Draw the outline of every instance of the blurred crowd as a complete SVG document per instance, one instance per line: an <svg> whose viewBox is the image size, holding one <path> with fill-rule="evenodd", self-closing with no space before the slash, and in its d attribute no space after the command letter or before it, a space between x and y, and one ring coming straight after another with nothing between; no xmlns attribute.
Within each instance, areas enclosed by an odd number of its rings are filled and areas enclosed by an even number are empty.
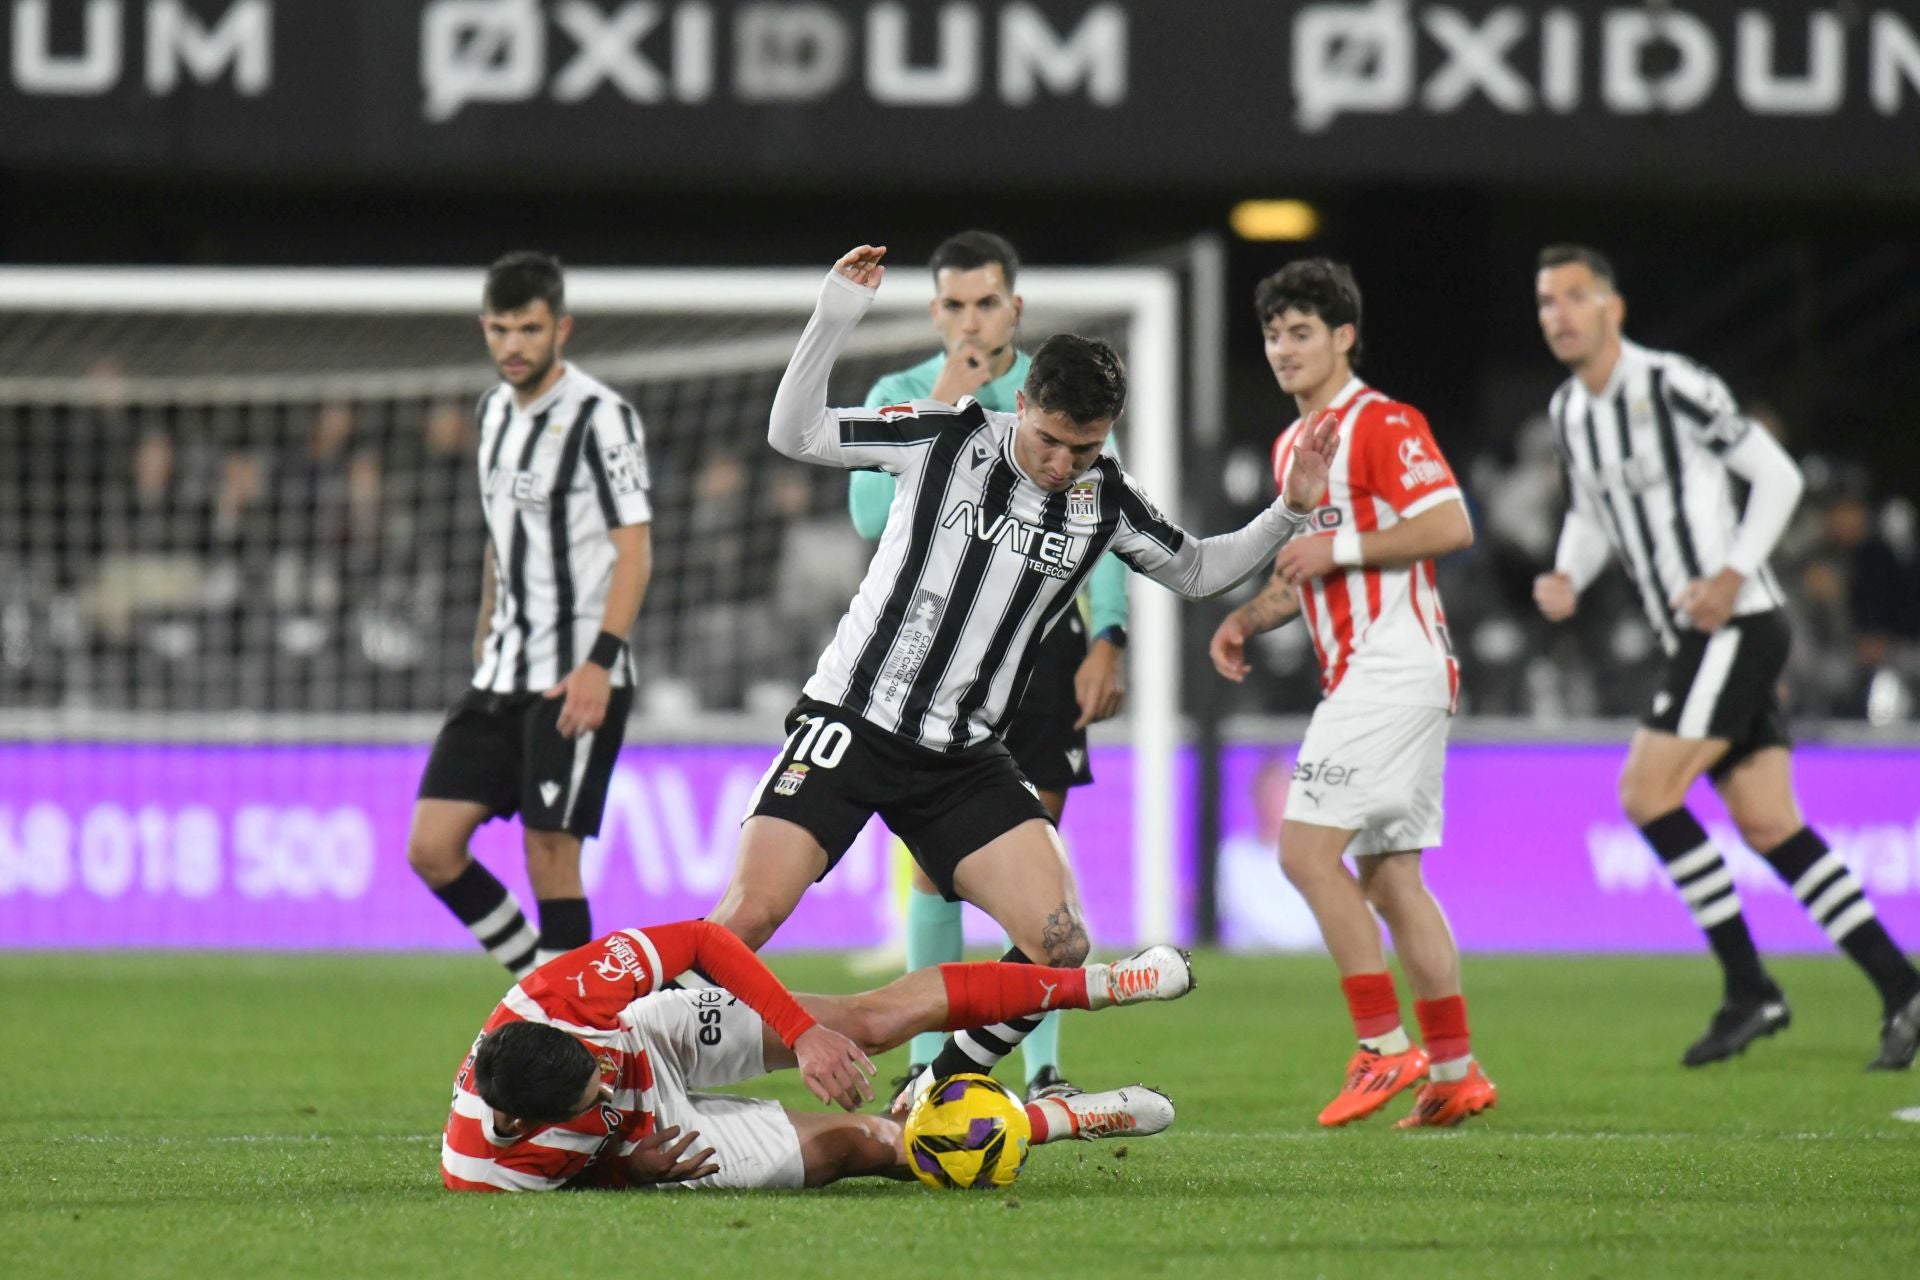
<svg viewBox="0 0 1920 1280"><path fill-rule="evenodd" d="M119 403L105 368L86 406L0 408L0 705L118 710L439 711L468 679L485 535L475 491L476 428L468 402L436 400L176 408ZM730 405L638 401L649 428L656 511L654 580L636 632L645 712L684 717L710 710L782 711L791 701L862 575L871 549L849 527L842 473L782 464L760 445L757 414L739 407L771 392L771 382L736 387ZM1611 571L1589 592L1573 625L1549 627L1532 608L1531 581L1552 559L1563 504L1550 427L1543 417L1521 425L1506 451L1457 460L1480 534L1476 546L1440 566L1452 633L1466 672L1464 711L1537 720L1638 715L1651 701L1659 674L1659 649L1623 576ZM1920 684L1920 545L1914 503L1845 461L1801 450L1808 494L1773 563L1788 591L1796 644L1786 679L1794 716L1911 721ZM1313 654L1301 627L1290 625L1260 639L1253 657L1265 673L1231 693L1233 711L1305 712L1317 696ZM1204 636L1217 615L1206 607L1187 615L1189 635Z"/></svg>

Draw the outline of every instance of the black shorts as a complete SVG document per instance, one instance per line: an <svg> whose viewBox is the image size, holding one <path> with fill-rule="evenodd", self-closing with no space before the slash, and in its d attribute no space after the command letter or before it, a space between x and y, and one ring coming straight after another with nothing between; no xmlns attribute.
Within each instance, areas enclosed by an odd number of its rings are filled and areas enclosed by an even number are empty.
<svg viewBox="0 0 1920 1280"><path fill-rule="evenodd" d="M1080 714L1074 686L1076 674L1088 651L1088 639L1077 606L1071 608L1039 642L1039 652L1023 697L1009 713L1002 737L1012 757L1026 777L1044 792L1061 792L1093 782L1088 754L1086 728L1074 728Z"/></svg>
<svg viewBox="0 0 1920 1280"><path fill-rule="evenodd" d="M1031 818L1052 819L1002 743L995 738L956 753L937 752L885 731L844 708L803 697L786 719L787 739L753 795L747 815L781 818L807 830L826 852L830 872L875 812L907 846L917 863L948 900L957 900L952 879L960 860Z"/></svg>
<svg viewBox="0 0 1920 1280"><path fill-rule="evenodd" d="M1735 618L1715 633L1682 632L1679 650L1669 659L1663 683L1643 724L1649 728L1689 739L1725 739L1733 745L1708 773L1717 781L1739 764L1764 748L1790 745L1791 740L1776 688L1790 648L1790 629L1779 609Z"/></svg>
<svg viewBox="0 0 1920 1280"><path fill-rule="evenodd" d="M600 729L570 740L559 733L556 723L564 700L535 693L506 694L470 689L454 706L438 734L420 784L419 798L464 801L485 805L494 818L520 813L527 829L568 832L583 839L598 834L612 771L622 743L632 696L631 688L614 688Z"/></svg>

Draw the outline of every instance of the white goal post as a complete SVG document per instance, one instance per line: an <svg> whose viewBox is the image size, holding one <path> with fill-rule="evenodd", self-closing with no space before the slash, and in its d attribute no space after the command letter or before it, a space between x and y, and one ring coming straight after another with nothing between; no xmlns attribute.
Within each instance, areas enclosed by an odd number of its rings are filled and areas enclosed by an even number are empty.
<svg viewBox="0 0 1920 1280"><path fill-rule="evenodd" d="M245 330L248 317L350 321L356 317L471 318L478 310L479 271L462 270L0 268L0 413L9 427L104 393L81 372L90 322L104 329L173 317ZM816 296L822 271L817 269L568 269L568 308L578 317L755 317L752 333L662 341L674 350L662 357L640 340L621 354L597 353L580 362L616 387L697 367L702 374L781 367ZM1018 283L1032 315L1107 316L1122 331L1132 393L1121 426L1126 464L1178 519L1181 493L1181 304L1175 273L1155 267L1024 269ZM1122 732L1133 748L1134 935L1149 940L1176 935L1176 748L1181 738L1179 601L1165 589L1137 580L1133 585L1129 688ZM116 369L111 384L116 403L207 406L208 414L261 400L394 393L470 396L491 381L474 332L470 352L446 357L443 348L381 368L344 367L319 357L288 367ZM227 709L218 715L113 705L111 699L65 696L54 701L7 706L5 737L17 739L145 738L159 740L253 737L316 742L430 737L432 718L413 712ZM897 266L848 353L924 353L931 348L924 271ZM740 737L712 715L648 720L636 711L634 739ZM38 346L55 321L56 360Z"/></svg>

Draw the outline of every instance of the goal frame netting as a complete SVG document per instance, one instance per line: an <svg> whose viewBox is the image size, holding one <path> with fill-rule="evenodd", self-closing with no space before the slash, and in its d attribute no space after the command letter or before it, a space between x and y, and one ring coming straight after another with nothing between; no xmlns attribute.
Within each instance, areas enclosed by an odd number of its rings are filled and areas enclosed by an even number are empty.
<svg viewBox="0 0 1920 1280"><path fill-rule="evenodd" d="M478 272L446 269L49 268L0 268L0 314L45 311L96 313L462 315L477 312ZM1179 602L1170 592L1136 579L1131 595L1128 707L1115 732L1132 747L1135 937L1168 939L1176 934L1176 749L1181 737ZM1024 268L1020 290L1054 309L1100 310L1125 319L1131 391L1122 425L1128 466L1177 520L1181 503L1181 307L1179 281L1171 269L1131 267ZM269 713L197 717L176 712L11 711L5 737L32 740L260 741L338 743L421 739L432 733L419 715ZM791 314L797 332L815 301L822 273L818 268L568 269L568 309L575 314ZM745 726L727 727L704 715L695 725L635 720L629 735L633 741L705 742L746 738ZM896 279L875 298L873 317L924 318L928 295L918 273L896 268Z"/></svg>

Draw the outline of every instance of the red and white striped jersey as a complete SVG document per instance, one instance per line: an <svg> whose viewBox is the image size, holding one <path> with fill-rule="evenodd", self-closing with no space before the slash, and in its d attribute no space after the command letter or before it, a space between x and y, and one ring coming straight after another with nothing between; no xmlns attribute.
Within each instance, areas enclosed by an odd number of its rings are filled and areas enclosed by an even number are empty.
<svg viewBox="0 0 1920 1280"><path fill-rule="evenodd" d="M620 1185L619 1168L603 1157L627 1153L654 1130L653 1073L645 1051L623 1016L630 1005L664 981L656 948L644 931L625 929L551 961L510 989L491 1014L456 1076L452 1108L443 1137L442 1170L445 1185L453 1190L516 1191L555 1189L595 1167L602 1185ZM499 1026L522 1020L552 1025L579 1038L599 1062L603 1080L614 1088L613 1100L564 1123L543 1126L530 1134L503 1136L494 1129L493 1110L471 1088L473 1057L481 1038Z"/></svg>
<svg viewBox="0 0 1920 1280"><path fill-rule="evenodd" d="M456 1076L451 1111L443 1136L441 1170L448 1189L471 1191L540 1191L568 1184L619 1187L628 1183L617 1157L627 1155L656 1129L655 1074L633 1016L636 1004L696 964L761 1017L789 1047L815 1021L741 941L722 927L701 920L615 932L551 960L510 989L485 1023ZM494 1127L494 1112L472 1087L474 1056L486 1033L515 1020L551 1025L579 1039L599 1063L602 1081L613 1089L612 1099L564 1123L545 1125L524 1134L503 1135Z"/></svg>
<svg viewBox="0 0 1920 1280"><path fill-rule="evenodd" d="M1321 665L1324 698L1456 709L1459 677L1431 559L1404 569L1338 568L1311 583L1301 596L1304 619ZM1331 536L1350 530L1357 534L1388 528L1444 502L1461 500L1461 491L1422 414L1412 406L1392 400L1353 377L1329 405L1341 423L1326 496L1310 522L1314 535ZM1273 458L1274 482L1282 489L1302 423L1297 419L1276 441Z"/></svg>

